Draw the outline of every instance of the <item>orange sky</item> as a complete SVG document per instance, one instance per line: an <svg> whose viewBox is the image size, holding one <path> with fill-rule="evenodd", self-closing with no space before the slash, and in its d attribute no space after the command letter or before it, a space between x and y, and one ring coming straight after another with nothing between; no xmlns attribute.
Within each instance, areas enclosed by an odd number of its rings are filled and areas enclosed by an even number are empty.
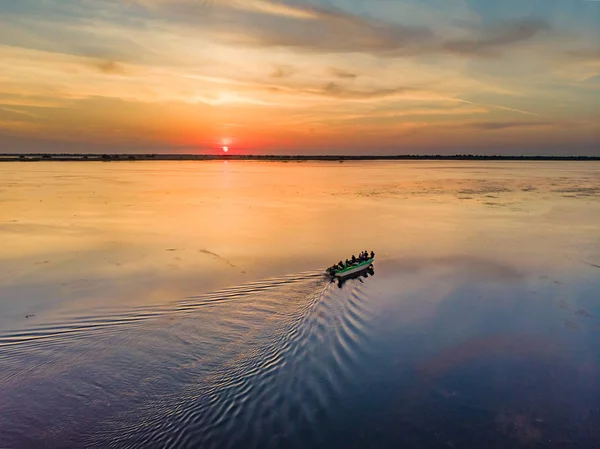
<svg viewBox="0 0 600 449"><path fill-rule="evenodd" d="M473 0L373 1L169 0L34 0L0 7L0 152L217 152L226 143L232 152L331 154L458 153L600 155L600 2L577 0L532 2Z"/></svg>

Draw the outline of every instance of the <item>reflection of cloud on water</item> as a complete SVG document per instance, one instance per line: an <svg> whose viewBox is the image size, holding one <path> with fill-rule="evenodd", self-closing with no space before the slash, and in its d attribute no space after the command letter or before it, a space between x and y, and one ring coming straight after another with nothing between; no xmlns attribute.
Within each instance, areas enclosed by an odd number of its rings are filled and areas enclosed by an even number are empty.
<svg viewBox="0 0 600 449"><path fill-rule="evenodd" d="M514 266L489 258L467 255L455 255L451 256L434 258L413 258L385 260L385 269L402 271L406 273L424 272L441 268L452 269L457 279L461 277L465 277L481 280L516 281L524 278L524 273Z"/></svg>
<svg viewBox="0 0 600 449"><path fill-rule="evenodd" d="M506 204L494 202L484 202L483 204L487 206L496 207L505 207L506 205Z"/></svg>
<svg viewBox="0 0 600 449"><path fill-rule="evenodd" d="M434 426L443 426L450 412L458 414L475 409L482 409L481 421L499 419L495 427L507 438L523 447L537 440L549 430L522 411L529 404L534 404L537 412L549 406L548 417L552 417L568 398L574 397L569 414L590 401L581 399L579 393L594 391L598 388L588 374L578 374L579 366L591 363L600 371L600 366L590 359L598 330L594 328L595 307L587 294L596 290L595 285L580 279L574 284L565 279L562 284L555 284L552 278L509 262L504 262L490 258L457 255L443 258L411 258L386 261L378 266L382 274L375 283L385 280L390 301L386 303L386 317L380 321L389 329L388 341L404 341L404 348L390 350L390 378L409 376L413 381L407 391L399 388L393 393L393 406L399 410L410 410L411 422L426 422ZM469 423L475 433L478 423Z"/></svg>
<svg viewBox="0 0 600 449"><path fill-rule="evenodd" d="M595 196L600 194L600 188L592 187L568 187L570 188L558 189L552 190L552 192L559 193L569 193L576 194L573 196Z"/></svg>
<svg viewBox="0 0 600 449"><path fill-rule="evenodd" d="M78 233L85 234L91 232L96 232L97 230L91 227L80 225L75 226L71 224L67 225L59 225L39 223L22 223L15 221L10 222L0 223L0 232L4 233L21 234L31 235L38 237L41 235L49 235L54 236L57 234L71 234Z"/></svg>
<svg viewBox="0 0 600 449"><path fill-rule="evenodd" d="M575 312L575 315L584 316L582 317L592 318L592 315L587 311L583 309L580 309Z"/></svg>
<svg viewBox="0 0 600 449"><path fill-rule="evenodd" d="M600 264L596 264L584 261L584 263L592 267L599 268L600 270Z"/></svg>
<svg viewBox="0 0 600 449"><path fill-rule="evenodd" d="M542 337L523 334L499 334L483 337L475 337L443 350L420 364L418 371L425 381L433 381L451 370L481 357L488 356L509 358L523 361L531 358L552 357L556 352L556 343Z"/></svg>
<svg viewBox="0 0 600 449"><path fill-rule="evenodd" d="M540 200L539 195L546 194L562 197L588 198L600 196L600 180L572 178L546 178L534 177L524 180L520 178L510 178L490 180L465 177L461 178L454 177L445 179L410 180L399 182L382 184L372 188L338 193L342 195L349 195L362 197L394 199L415 197L420 199L430 196L452 196L460 200L487 197L491 195L504 195L511 194L511 198L518 198L522 200Z"/></svg>
<svg viewBox="0 0 600 449"><path fill-rule="evenodd" d="M477 183L480 185L476 188L462 189L457 192L458 194L479 195L484 195L489 197L493 197L489 194L496 193L508 193L512 191L505 187L500 186L492 184L482 183Z"/></svg>
<svg viewBox="0 0 600 449"><path fill-rule="evenodd" d="M542 431L537 426L545 421L541 418L537 418L531 411L524 411L504 410L495 417L495 422L501 432L518 441L523 444L532 444L538 442L542 436Z"/></svg>
<svg viewBox="0 0 600 449"><path fill-rule="evenodd" d="M205 249L200 249L199 252L202 253L212 256L223 261L231 267L236 268L236 266L230 262L230 261L216 253L213 252Z"/></svg>
<svg viewBox="0 0 600 449"><path fill-rule="evenodd" d="M564 323L567 328L577 331L581 331L581 327L576 323L569 319L564 319Z"/></svg>

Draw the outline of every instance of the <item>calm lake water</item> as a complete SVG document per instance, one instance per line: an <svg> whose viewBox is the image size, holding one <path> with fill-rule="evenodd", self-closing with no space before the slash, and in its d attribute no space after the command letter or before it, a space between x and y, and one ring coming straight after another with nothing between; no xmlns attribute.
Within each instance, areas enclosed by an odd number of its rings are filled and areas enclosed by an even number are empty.
<svg viewBox="0 0 600 449"><path fill-rule="evenodd" d="M366 448L599 448L600 437L600 162L427 162L273 163L233 162L0 163L0 447L5 448ZM373 276L351 280L339 287L321 275L324 268L363 249L377 252Z"/></svg>

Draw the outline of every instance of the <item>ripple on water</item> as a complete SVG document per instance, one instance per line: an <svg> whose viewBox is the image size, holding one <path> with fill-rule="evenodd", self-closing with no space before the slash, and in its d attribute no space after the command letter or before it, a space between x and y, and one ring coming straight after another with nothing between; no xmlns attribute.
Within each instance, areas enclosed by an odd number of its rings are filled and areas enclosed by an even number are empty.
<svg viewBox="0 0 600 449"><path fill-rule="evenodd" d="M370 308L365 294L366 284L351 280L343 290L325 281L321 274L310 272L257 282L204 295L189 297L171 305L111 311L103 316L87 316L21 331L0 333L0 362L20 361L20 369L2 375L0 382L18 387L24 395L33 394L33 384L52 392L35 409L24 411L9 401L9 408L19 414L14 420L38 419L37 429L54 428L52 433L40 431L37 436L46 446L127 447L205 447L234 448L311 446L323 438L315 429L327 429L326 423L343 394L361 379L361 359L372 349L369 337ZM65 417L44 415L56 401L71 408L71 426L55 427ZM103 397L105 401L93 402L95 397Z"/></svg>

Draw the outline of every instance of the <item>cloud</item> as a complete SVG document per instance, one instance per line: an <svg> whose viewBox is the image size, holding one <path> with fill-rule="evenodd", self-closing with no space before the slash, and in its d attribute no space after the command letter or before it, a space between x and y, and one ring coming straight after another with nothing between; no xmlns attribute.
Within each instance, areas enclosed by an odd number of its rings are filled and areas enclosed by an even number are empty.
<svg viewBox="0 0 600 449"><path fill-rule="evenodd" d="M121 64L115 61L111 60L105 60L103 61L96 62L92 65L96 68L101 72L107 74L118 74L120 75L125 74L125 67Z"/></svg>
<svg viewBox="0 0 600 449"><path fill-rule="evenodd" d="M586 49L570 50L565 53L565 56L573 60L585 62L591 62L595 63L600 62L600 48L591 49L590 47Z"/></svg>
<svg viewBox="0 0 600 449"><path fill-rule="evenodd" d="M493 28L480 32L480 36L466 39L446 41L442 46L443 50L452 53L465 55L488 56L497 54L498 51L509 45L528 40L532 38L542 31L546 31L550 28L548 24L544 22L535 20L516 20L518 21L506 22Z"/></svg>
<svg viewBox="0 0 600 449"><path fill-rule="evenodd" d="M361 89L363 90L352 89L338 83L333 82L329 82L319 89L302 89L301 92L313 95L322 96L336 99L353 100L361 100L384 99L398 96L407 93L416 92L417 88L409 87L379 88Z"/></svg>
<svg viewBox="0 0 600 449"><path fill-rule="evenodd" d="M367 16L360 16L331 6L295 5L264 0L215 0L198 3L187 0L159 1L160 12L181 23L200 28L210 36L222 42L243 46L266 47L281 47L311 52L334 53L366 53L381 56L403 56L437 54L481 56L498 55L513 45L530 40L541 32L550 30L550 26L544 21L528 19L508 20L493 26L477 29L464 25L461 33L465 36L459 39L444 37L440 29L429 26L404 24Z"/></svg>
<svg viewBox="0 0 600 449"><path fill-rule="evenodd" d="M129 0L130 3L157 10L162 10L167 9L174 12L181 11L194 11L198 8L203 8L208 11L220 8L224 8L258 13L275 16L287 17L297 19L311 19L316 16L310 9L292 6L282 2L276 2L268 0Z"/></svg>
<svg viewBox="0 0 600 449"><path fill-rule="evenodd" d="M189 48L188 65L191 56L203 54L213 57L218 54L213 48L215 44L232 48L261 50L282 49L310 55L317 53L351 53L372 55L377 57L422 56L442 54L458 56L486 57L499 55L514 46L531 39L544 30L549 30L549 24L534 20L513 20L483 28L477 28L465 23L454 26L454 37L457 33L462 38L451 38L447 33L448 27L410 23L411 18L402 16L406 23L398 23L390 20L355 14L332 6L319 6L262 0L105 0L90 5L89 17L60 21L53 19L41 21L32 16L20 17L16 20L0 20L4 32L0 32L0 39L9 45L96 58L102 60L142 64L169 65L186 64L180 59L181 43L187 43L192 39L202 42L201 48ZM350 72L342 70L331 74L339 78L352 77ZM106 73L116 73L111 64L105 63ZM117 18L109 22L106 18Z"/></svg>
<svg viewBox="0 0 600 449"><path fill-rule="evenodd" d="M263 86L263 89L269 93L293 95L298 98L310 96L316 98L320 97L324 99L354 101L381 100L397 99L406 96L433 98L430 92L413 87L408 86L386 87L374 87L352 88L340 83L330 82L321 86L317 87L304 85L298 86Z"/></svg>
<svg viewBox="0 0 600 449"><path fill-rule="evenodd" d="M539 114L532 112L520 109L512 108L500 105L492 104L486 104L469 101L458 98L447 98L448 100L478 106L482 106L484 107L497 109L511 112L515 112L520 114L533 116L537 117L541 117Z"/></svg>
<svg viewBox="0 0 600 449"><path fill-rule="evenodd" d="M13 106L37 108L52 108L65 106L65 101L61 99L38 97L33 96L15 95L4 92L0 92L0 105L5 106Z"/></svg>
<svg viewBox="0 0 600 449"><path fill-rule="evenodd" d="M416 47L433 39L434 35L432 31L425 27L386 23L372 19L367 19L337 10L310 9L314 17L309 20L297 20L289 17L279 18L248 17L242 14L225 15L221 21L215 23L219 38L231 43L264 47L285 47L314 52L363 52L368 53L397 52L403 49L407 54L416 51Z"/></svg>
<svg viewBox="0 0 600 449"><path fill-rule="evenodd" d="M328 71L333 75L333 76L344 79L353 79L357 78L358 74L333 67Z"/></svg>
<svg viewBox="0 0 600 449"><path fill-rule="evenodd" d="M263 13L271 15L289 17L297 19L315 19L315 13L308 9L290 6L283 3L277 3L272 1L262 0L205 0L205 3L221 4L241 9Z"/></svg>
<svg viewBox="0 0 600 449"><path fill-rule="evenodd" d="M368 109L349 112L341 111L335 114L325 114L313 113L298 117L292 122L297 125L321 124L346 126L347 125L366 124L370 126L377 126L377 124L386 127L393 123L406 123L406 117L429 116L452 116L469 115L486 114L490 112L487 108L463 105L457 106L453 105L449 107L409 107L402 105L395 105L390 110ZM420 127L432 126L430 123L423 123ZM413 122L411 127L416 128Z"/></svg>
<svg viewBox="0 0 600 449"><path fill-rule="evenodd" d="M294 75L297 71L293 66L285 65L280 65L275 68L275 69L271 75L271 78L277 78L277 79L290 77L290 76Z"/></svg>
<svg viewBox="0 0 600 449"><path fill-rule="evenodd" d="M20 133L24 133L36 131L39 127L33 123L28 121L16 120L0 119L0 132Z"/></svg>
<svg viewBox="0 0 600 449"><path fill-rule="evenodd" d="M460 127L476 129L486 131L490 131L501 130L511 128L523 128L540 127L551 126L556 123L545 121L531 122L506 121L502 122L486 122L468 123Z"/></svg>
<svg viewBox="0 0 600 449"><path fill-rule="evenodd" d="M40 116L41 115L37 114L19 109L12 108L0 107L0 116L2 116L2 112L7 112L10 114L23 115L29 117L35 118L39 118Z"/></svg>

